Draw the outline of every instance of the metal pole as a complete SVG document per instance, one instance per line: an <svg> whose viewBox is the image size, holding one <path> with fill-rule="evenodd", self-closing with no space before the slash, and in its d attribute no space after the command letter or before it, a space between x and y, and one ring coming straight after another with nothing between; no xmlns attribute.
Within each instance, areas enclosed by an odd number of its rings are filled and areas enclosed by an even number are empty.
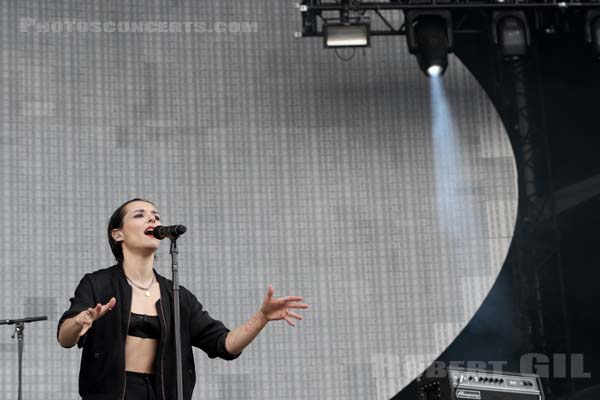
<svg viewBox="0 0 600 400"><path fill-rule="evenodd" d="M175 239L171 239L170 251L172 259L173 289L173 293L174 299L173 303L174 311L175 336L176 358L177 388L177 400L183 400L182 366L181 341L181 336L180 329L181 325L180 320L180 301L179 292L178 269L177 255L178 251Z"/></svg>

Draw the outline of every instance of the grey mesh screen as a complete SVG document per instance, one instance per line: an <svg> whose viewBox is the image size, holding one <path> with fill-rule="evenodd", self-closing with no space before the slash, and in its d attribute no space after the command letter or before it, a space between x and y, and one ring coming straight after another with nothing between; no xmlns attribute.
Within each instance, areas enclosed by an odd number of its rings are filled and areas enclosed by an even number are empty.
<svg viewBox="0 0 600 400"><path fill-rule="evenodd" d="M247 319L259 306L269 282L280 295L302 294L311 307L296 328L273 322L235 362L210 360L198 350L195 399L387 399L396 393L452 342L482 302L500 270L513 233L517 199L515 166L508 138L494 109L469 72L453 57L441 85L435 86L420 73L402 38L375 38L370 49L358 51L348 63L340 60L317 39L294 39L300 27L300 12L287 1L180 0L176 1L4 1L0 1L0 160L1 250L0 319L47 314L50 320L25 327L24 398L62 400L76 397L80 350L60 348L55 337L56 322L83 273L113 264L104 231L109 216L120 203L138 195L155 201L166 224L183 223L190 229L180 241L180 282L194 292L210 312L232 328ZM124 21L201 22L195 32L53 32L67 20L87 24ZM16 342L4 326L0 331L0 386L7 399L16 399ZM158 272L170 277L168 245L164 243L159 256Z"/></svg>

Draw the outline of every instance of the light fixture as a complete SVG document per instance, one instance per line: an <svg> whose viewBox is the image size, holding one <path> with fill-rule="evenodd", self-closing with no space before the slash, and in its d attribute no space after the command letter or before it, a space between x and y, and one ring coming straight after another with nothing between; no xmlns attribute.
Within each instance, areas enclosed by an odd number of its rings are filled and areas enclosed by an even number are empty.
<svg viewBox="0 0 600 400"><path fill-rule="evenodd" d="M444 71L444 69L442 66L438 65L432 65L427 69L426 74L430 77L437 77L441 75Z"/></svg>
<svg viewBox="0 0 600 400"><path fill-rule="evenodd" d="M499 46L503 56L507 58L518 58L526 55L530 42L530 34L525 13L522 11L495 11L492 16L492 33L494 43Z"/></svg>
<svg viewBox="0 0 600 400"><path fill-rule="evenodd" d="M323 25L324 41L325 47L332 48L355 47L368 47L370 44L370 27L368 23L328 23Z"/></svg>
<svg viewBox="0 0 600 400"><path fill-rule="evenodd" d="M585 29L586 41L591 44L591 46L594 57L600 58L600 10L590 10L586 13L585 24Z"/></svg>
<svg viewBox="0 0 600 400"><path fill-rule="evenodd" d="M418 11L410 10L405 13L405 21L407 41L409 52L416 56L420 68L428 77L434 77L441 76L445 71L448 65L448 54L452 49L452 21L450 13L444 10L436 11Z"/></svg>

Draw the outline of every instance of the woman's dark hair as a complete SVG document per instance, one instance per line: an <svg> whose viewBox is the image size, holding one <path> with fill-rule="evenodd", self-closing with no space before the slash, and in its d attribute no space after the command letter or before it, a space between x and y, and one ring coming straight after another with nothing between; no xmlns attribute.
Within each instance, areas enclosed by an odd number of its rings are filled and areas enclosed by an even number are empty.
<svg viewBox="0 0 600 400"><path fill-rule="evenodd" d="M113 254L118 262L123 262L123 253L121 243L114 240L112 236L112 232L114 229L118 229L122 228L123 224L123 220L126 212L125 209L127 205L133 202L138 201L142 201L154 205L151 201L145 199L139 198L134 198L124 203L117 208L112 215L109 220L107 232L108 236L109 245Z"/></svg>

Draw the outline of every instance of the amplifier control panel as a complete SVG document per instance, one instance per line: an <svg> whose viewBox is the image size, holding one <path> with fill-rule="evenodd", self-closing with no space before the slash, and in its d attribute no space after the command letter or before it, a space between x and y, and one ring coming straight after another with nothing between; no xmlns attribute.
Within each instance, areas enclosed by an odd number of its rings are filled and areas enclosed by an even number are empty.
<svg viewBox="0 0 600 400"><path fill-rule="evenodd" d="M470 388L503 391L511 391L523 393L540 394L540 389L537 376L517 375L512 375L504 373L498 373L471 371L449 368L448 370L451 385L455 388L461 388L466 389Z"/></svg>

